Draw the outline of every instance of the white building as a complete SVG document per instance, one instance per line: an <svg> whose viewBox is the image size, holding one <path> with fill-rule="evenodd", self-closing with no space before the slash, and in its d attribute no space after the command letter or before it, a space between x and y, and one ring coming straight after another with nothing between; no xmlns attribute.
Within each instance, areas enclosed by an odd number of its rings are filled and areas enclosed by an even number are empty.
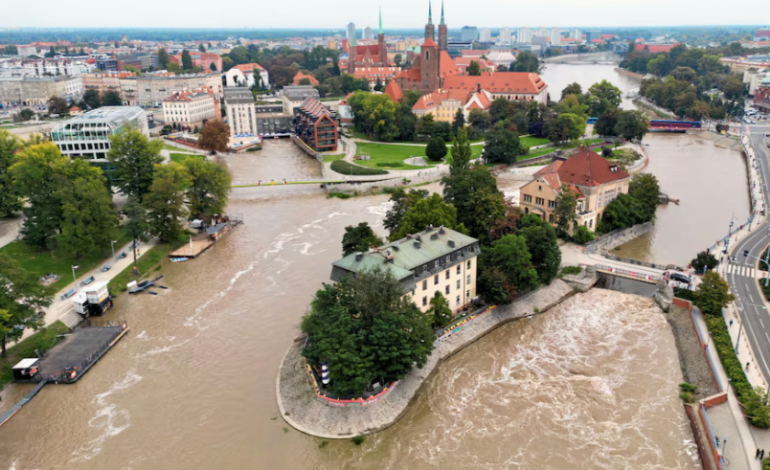
<svg viewBox="0 0 770 470"><path fill-rule="evenodd" d="M534 36L545 38L549 38L550 37L550 33L548 29L543 27L541 27L536 31L534 32Z"/></svg>
<svg viewBox="0 0 770 470"><path fill-rule="evenodd" d="M750 96L754 96L756 89L762 82L766 77L770 77L770 68L764 69L750 68L743 72L743 83L748 85L748 93Z"/></svg>
<svg viewBox="0 0 770 470"><path fill-rule="evenodd" d="M37 55L37 48L33 45L18 45L17 47L18 55L23 56L21 57L26 57L34 55Z"/></svg>
<svg viewBox="0 0 770 470"><path fill-rule="evenodd" d="M249 89L241 87L231 88L229 87L224 89L224 101L226 109L227 118L227 122L230 128L231 138L242 135L256 136L258 134L257 125L255 103L254 97Z"/></svg>
<svg viewBox="0 0 770 470"><path fill-rule="evenodd" d="M492 39L491 32L489 28L482 28L480 31L479 37L479 41L483 43L488 43L492 41Z"/></svg>
<svg viewBox="0 0 770 470"><path fill-rule="evenodd" d="M356 37L356 29L355 24L351 22L347 26L346 37L349 41Z"/></svg>
<svg viewBox="0 0 770 470"><path fill-rule="evenodd" d="M552 46L560 46L561 44L561 32L559 28L554 26L551 30L550 37L550 42Z"/></svg>
<svg viewBox="0 0 770 470"><path fill-rule="evenodd" d="M250 63L237 65L230 69L226 74L226 86L231 87L244 86L250 89L254 84L254 69L258 70L262 87L266 89L270 88L268 71L258 64L256 63Z"/></svg>
<svg viewBox="0 0 770 470"><path fill-rule="evenodd" d="M509 28L505 27L500 30L499 41L500 43L505 44L509 44L512 42L511 39L511 31Z"/></svg>
<svg viewBox="0 0 770 470"><path fill-rule="evenodd" d="M178 92L163 100L162 105L164 120L166 124L177 124L182 127L186 127L190 129L197 127L202 127L206 121L219 117L219 111L218 100L216 100L213 93L209 89L203 88L195 90Z"/></svg>
<svg viewBox="0 0 770 470"><path fill-rule="evenodd" d="M517 42L521 44L528 44L532 42L532 31L530 28L526 27L522 27L519 31Z"/></svg>
<svg viewBox="0 0 770 470"><path fill-rule="evenodd" d="M310 97L315 99L320 100L319 92L311 86L305 85L298 86L285 86L281 92L281 98L283 106L283 113L285 114L294 115L294 109L299 107L302 105L306 98Z"/></svg>
<svg viewBox="0 0 770 470"><path fill-rule="evenodd" d="M515 63L515 57L510 50L498 49L492 49L486 56L488 60L492 62L495 66L496 71L500 66L504 66L507 70L514 61Z"/></svg>
<svg viewBox="0 0 770 470"><path fill-rule="evenodd" d="M582 34L580 30L576 29L575 29L570 32L570 38L573 39L581 40L582 38Z"/></svg>
<svg viewBox="0 0 770 470"><path fill-rule="evenodd" d="M371 27L366 27L365 29L364 27L362 39L366 40L370 40L374 39L373 36L373 32Z"/></svg>
<svg viewBox="0 0 770 470"><path fill-rule="evenodd" d="M147 116L142 108L134 106L119 106L117 107L102 107L65 121L56 126L51 132L51 139L65 156L83 158L92 162L102 163L107 161L107 155L111 147L110 136L123 132L128 127L140 129L145 135L149 136Z"/></svg>

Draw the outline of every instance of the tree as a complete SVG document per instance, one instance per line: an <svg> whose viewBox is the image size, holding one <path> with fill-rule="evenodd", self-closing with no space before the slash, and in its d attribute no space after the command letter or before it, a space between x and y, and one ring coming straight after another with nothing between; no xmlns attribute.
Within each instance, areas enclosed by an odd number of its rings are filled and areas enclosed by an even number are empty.
<svg viewBox="0 0 770 470"><path fill-rule="evenodd" d="M466 75L471 76L480 76L481 74L480 65L475 61L471 61L466 70Z"/></svg>
<svg viewBox="0 0 770 470"><path fill-rule="evenodd" d="M301 78L298 83L299 85L303 86L307 86L311 85L309 78Z"/></svg>
<svg viewBox="0 0 770 470"><path fill-rule="evenodd" d="M143 204L147 208L150 226L150 233L165 242L172 242L178 240L183 233L182 220L188 213L184 203L186 194L190 184L190 177L185 167L172 162L166 165L156 165L153 182L149 192L145 197Z"/></svg>
<svg viewBox="0 0 770 470"><path fill-rule="evenodd" d="M573 82L563 89L561 94L561 98L563 101L565 97L571 94L578 95L582 95L582 88L580 84L576 82Z"/></svg>
<svg viewBox="0 0 770 470"><path fill-rule="evenodd" d="M465 116L463 112L462 108L458 108L453 121L452 125L452 129L453 135L457 135L460 129L465 127Z"/></svg>
<svg viewBox="0 0 770 470"><path fill-rule="evenodd" d="M398 117L402 114L402 107L387 95L366 93L358 90L347 100L354 114L354 125L359 131L382 141L393 141L400 133Z"/></svg>
<svg viewBox="0 0 770 470"><path fill-rule="evenodd" d="M704 273L708 270L713 270L719 263L716 257L714 257L709 251L704 251L697 254L696 258L691 261L691 264L696 273Z"/></svg>
<svg viewBox="0 0 770 470"><path fill-rule="evenodd" d="M138 129L128 129L130 130L110 136L111 148L107 156L108 160L114 168L112 176L114 182L125 195L136 198L138 202L142 202L145 196L149 191L153 181L155 165L163 162L163 157L159 154L163 146L162 141L151 141Z"/></svg>
<svg viewBox="0 0 770 470"><path fill-rule="evenodd" d="M83 100L87 107L91 109L95 109L101 107L101 98L98 91L94 89L87 89L83 95Z"/></svg>
<svg viewBox="0 0 770 470"><path fill-rule="evenodd" d="M641 202L627 194L620 194L608 204L597 226L598 231L604 233L649 221L645 218L645 209Z"/></svg>
<svg viewBox="0 0 770 470"><path fill-rule="evenodd" d="M432 130L431 137L435 138L436 137L440 138L446 142L451 141L454 136L450 123L444 121L440 121L435 123Z"/></svg>
<svg viewBox="0 0 770 470"><path fill-rule="evenodd" d="M742 98L745 92L745 87L741 79L736 76L730 74L725 80L722 86L722 90L724 94L727 99L732 101L736 101Z"/></svg>
<svg viewBox="0 0 770 470"><path fill-rule="evenodd" d="M430 308L428 312L433 315L432 322L433 328L442 328L450 324L453 318L451 309L446 298L441 293L437 291L429 302Z"/></svg>
<svg viewBox="0 0 770 470"><path fill-rule="evenodd" d="M211 152L212 154L216 152L223 152L227 150L227 146L229 142L229 126L219 119L212 119L207 121L200 133L198 139L198 144L203 148Z"/></svg>
<svg viewBox="0 0 770 470"><path fill-rule="evenodd" d="M396 54L394 57L394 62L396 66L396 67L400 67L403 60L402 54Z"/></svg>
<svg viewBox="0 0 770 470"><path fill-rule="evenodd" d="M49 100L48 104L48 108L49 114L65 115L69 115L69 105L66 100L60 97L54 96Z"/></svg>
<svg viewBox="0 0 770 470"><path fill-rule="evenodd" d="M355 277L349 276L334 285L326 285L315 294L310 313L302 320L302 331L308 335L308 342L302 353L312 367L319 368L324 362L328 365L331 391L339 395L362 394L375 379L382 384L401 379L414 367L420 368L425 365L432 349L435 335L431 327L431 317L422 313L410 300L404 298L401 285L390 273L376 269L358 272Z"/></svg>
<svg viewBox="0 0 770 470"><path fill-rule="evenodd" d="M259 69L255 68L252 70L253 84L252 91L261 91L264 89L263 87L261 75Z"/></svg>
<svg viewBox="0 0 770 470"><path fill-rule="evenodd" d="M187 194L191 213L196 216L209 216L223 213L226 206L231 185L231 178L227 169L221 165L196 158L186 158L182 163L190 176L190 185Z"/></svg>
<svg viewBox="0 0 770 470"><path fill-rule="evenodd" d="M432 161L436 162L440 162L447 154L447 149L446 144L441 137L432 137L428 143L426 147L426 156Z"/></svg>
<svg viewBox="0 0 770 470"><path fill-rule="evenodd" d="M21 147L21 143L19 139L5 130L0 129L0 218L4 218L13 215L22 209L21 201L14 186L11 174L10 169L17 160L16 153Z"/></svg>
<svg viewBox="0 0 770 470"><path fill-rule="evenodd" d="M510 71L517 72L532 72L536 73L540 71L540 64L538 58L533 54L527 51L523 51L516 56L516 61L511 63L510 67Z"/></svg>
<svg viewBox="0 0 770 470"><path fill-rule="evenodd" d="M17 194L26 199L27 203L23 209L25 217L21 231L25 244L40 249L54 249L55 238L61 224L62 209L58 190L66 184L65 173L65 167L68 161L66 157L62 156L57 146L51 142L28 147L19 154L16 162L11 168L11 174Z"/></svg>
<svg viewBox="0 0 770 470"><path fill-rule="evenodd" d="M693 82L697 77L697 72L693 69L689 67L678 66L669 74L678 80L682 80L684 81Z"/></svg>
<svg viewBox="0 0 770 470"><path fill-rule="evenodd" d="M416 201L405 214L396 232L390 238L394 240L406 237L406 235L416 233L423 230L430 225L437 227L442 225L451 229L456 228L457 222L457 210L454 206L447 204L439 194L435 193L429 197Z"/></svg>
<svg viewBox="0 0 770 470"><path fill-rule="evenodd" d="M615 135L618 135L629 141L640 141L649 130L649 122L641 112L636 110L632 110L630 111L620 111L618 115L618 120L615 129Z"/></svg>
<svg viewBox="0 0 770 470"><path fill-rule="evenodd" d="M81 159L73 159L67 166L66 171L67 183L58 190L62 208L61 233L57 238L57 244L60 251L67 256L75 258L105 250L110 246L110 242L117 238L119 221L116 209L112 201L112 196L107 188L106 179L102 170Z"/></svg>
<svg viewBox="0 0 770 470"><path fill-rule="evenodd" d="M485 298L488 303L495 305L502 305L510 303L517 293L515 286L509 281L504 273L498 267L486 267L481 270L478 279L477 287L480 294Z"/></svg>
<svg viewBox="0 0 770 470"><path fill-rule="evenodd" d="M515 163L518 156L523 153L519 138L517 134L504 128L503 130L492 130L487 132L485 136L484 159L490 163L499 163L508 164Z"/></svg>
<svg viewBox="0 0 770 470"><path fill-rule="evenodd" d="M198 45L198 48L199 52L204 53L206 53L206 49L202 43Z"/></svg>
<svg viewBox="0 0 770 470"><path fill-rule="evenodd" d="M18 50L16 45L6 45L3 49L3 54L8 55L18 55Z"/></svg>
<svg viewBox="0 0 770 470"><path fill-rule="evenodd" d="M35 117L35 112L28 108L22 109L14 115L13 120L16 122L25 122L30 120Z"/></svg>
<svg viewBox="0 0 770 470"><path fill-rule="evenodd" d="M382 241L374 232L367 222L362 222L355 226L349 226L345 227L345 234L342 239L343 257L347 256L353 253L360 252L366 253L372 245L376 247L382 245Z"/></svg>
<svg viewBox="0 0 770 470"><path fill-rule="evenodd" d="M573 237L573 241L578 244L583 245L587 244L595 238L594 233L589 230L586 226L580 225L574 230Z"/></svg>
<svg viewBox="0 0 770 470"><path fill-rule="evenodd" d="M181 66L184 71L191 70L193 69L193 63L189 52L186 48L182 51L181 58Z"/></svg>
<svg viewBox="0 0 770 470"><path fill-rule="evenodd" d="M656 176L652 174L642 173L634 175L629 185L629 190L628 195L640 202L644 212L642 218L645 221L649 221L654 220L656 211L659 204L660 192L660 186Z"/></svg>
<svg viewBox="0 0 770 470"><path fill-rule="evenodd" d="M426 190L420 190L410 189L408 193L400 187L395 190L390 199L391 207L386 214L383 224L384 228L388 230L390 235L389 240L396 240L393 235L398 232L404 217L411 207L419 201L428 197L430 193Z"/></svg>
<svg viewBox="0 0 770 470"><path fill-rule="evenodd" d="M467 136L467 129L463 126L458 129L457 136L454 140L452 150L452 163L450 167L450 174L456 174L466 171L470 166L470 162L472 155L472 151Z"/></svg>
<svg viewBox="0 0 770 470"><path fill-rule="evenodd" d="M51 46L48 52L47 51L44 55L45 58L54 58L56 55L55 47L53 46Z"/></svg>
<svg viewBox="0 0 770 470"><path fill-rule="evenodd" d="M490 232L488 242L492 243L506 235L511 234L516 234L519 228L519 224L522 217L522 211L519 206L514 206L507 202L506 203L507 211L504 217L500 218L495 221L490 229Z"/></svg>
<svg viewBox="0 0 770 470"><path fill-rule="evenodd" d="M491 126L491 116L487 111L478 109L472 109L469 114L468 122L471 127L475 129L479 132L483 132L487 130L487 128Z"/></svg>
<svg viewBox="0 0 770 470"><path fill-rule="evenodd" d="M577 139L584 135L586 127L586 121L575 114L565 113L557 116L556 118L546 121L545 128L545 136L555 144L558 144Z"/></svg>
<svg viewBox="0 0 770 470"><path fill-rule="evenodd" d="M211 71L216 72L217 70L216 64L213 62L211 63L210 63L209 67Z"/></svg>
<svg viewBox="0 0 770 470"><path fill-rule="evenodd" d="M705 274L695 293L695 304L707 315L721 315L721 310L726 307L728 303L734 300L734 296L730 292L728 283L715 271L708 271Z"/></svg>
<svg viewBox="0 0 770 470"><path fill-rule="evenodd" d="M385 86L380 79L381 78L377 78L377 80L373 89L374 89L374 91L380 92L384 90Z"/></svg>
<svg viewBox="0 0 770 470"><path fill-rule="evenodd" d="M137 241L145 242L149 241L149 234L151 229L148 215L146 210L136 198L130 197L123 208L123 213L126 217L126 221L121 227L134 243L132 244L133 248L133 252L134 266L137 266Z"/></svg>
<svg viewBox="0 0 770 470"><path fill-rule="evenodd" d="M606 80L602 80L601 82L593 84L588 91L590 111L591 116L600 116L610 109L619 107L622 99L622 93L620 89L616 87Z"/></svg>
<svg viewBox="0 0 770 470"><path fill-rule="evenodd" d="M429 136L432 134L435 123L433 116L430 112L418 119L415 131L417 135Z"/></svg>
<svg viewBox="0 0 770 470"><path fill-rule="evenodd" d="M444 178L444 197L447 202L457 208L458 223L467 229L473 237L485 241L489 238L490 229L495 221L505 216L506 212L503 195L498 189L494 176L485 168L477 166L464 171L457 171Z"/></svg>
<svg viewBox="0 0 770 470"><path fill-rule="evenodd" d="M558 232L564 237L569 231L576 218L577 200L575 191L571 187L563 185L559 194L556 199L556 207L554 211Z"/></svg>
<svg viewBox="0 0 770 470"><path fill-rule="evenodd" d="M594 127L594 133L600 136L606 137L617 136L616 128L620 111L618 108L611 108L601 115L600 115Z"/></svg>
<svg viewBox="0 0 770 470"><path fill-rule="evenodd" d="M538 285L538 274L531 261L532 257L527 246L526 239L522 236L510 234L496 241L490 247L483 249L481 263L483 268L494 267L500 270L510 284L519 292L534 288Z"/></svg>
<svg viewBox="0 0 770 470"><path fill-rule="evenodd" d="M122 106L123 102L121 98L120 93L117 91L109 90L111 91L106 91L102 94L101 99L101 106Z"/></svg>
<svg viewBox="0 0 770 470"><path fill-rule="evenodd" d="M167 70L175 74L181 74L183 71L181 66L177 63L173 62L169 62L166 67Z"/></svg>
<svg viewBox="0 0 770 470"><path fill-rule="evenodd" d="M20 339L26 328L38 329L42 324L42 319L36 314L40 309L51 305L55 290L51 287L40 284L36 275L24 270L18 262L5 254L0 254L0 357L7 357L6 347L8 342Z"/></svg>
<svg viewBox="0 0 770 470"><path fill-rule="evenodd" d="M561 252L557 243L557 239L556 232L552 226L535 215L530 214L524 216L521 220L519 234L525 238L528 249L531 255L531 260L537 272L538 277L540 284L549 284L557 275L561 262Z"/></svg>

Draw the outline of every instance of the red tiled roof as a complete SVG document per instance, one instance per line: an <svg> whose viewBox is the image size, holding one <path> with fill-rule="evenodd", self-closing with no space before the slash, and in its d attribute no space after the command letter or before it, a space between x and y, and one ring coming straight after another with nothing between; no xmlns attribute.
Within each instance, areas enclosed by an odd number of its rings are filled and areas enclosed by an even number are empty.
<svg viewBox="0 0 770 470"><path fill-rule="evenodd" d="M421 48L424 47L438 47L438 46L432 39L428 38L427 38L423 44L422 43Z"/></svg>
<svg viewBox="0 0 770 470"><path fill-rule="evenodd" d="M479 102L485 107L481 108L474 102L469 109L486 109L491 102L485 93L477 93L465 90L454 90L438 89L421 97L415 104L412 109L415 110L428 110L440 105L446 100L452 99L460 101L461 105L464 106L475 96L479 97Z"/></svg>
<svg viewBox="0 0 770 470"><path fill-rule="evenodd" d="M615 181L628 178L629 174L620 168L615 164L610 162L598 154L588 149L584 149L565 161L556 161L536 173L536 176L546 176L550 174L558 174L559 178L560 184L572 184L587 187L593 187L600 186Z"/></svg>
<svg viewBox="0 0 770 470"><path fill-rule="evenodd" d="M387 85L385 89L384 94L388 95L392 99L397 102L399 102L403 99L404 95L403 91L395 80L390 80Z"/></svg>
<svg viewBox="0 0 770 470"><path fill-rule="evenodd" d="M440 51L440 69L439 73L441 77L446 77L454 75L460 75L461 71L446 51Z"/></svg>
<svg viewBox="0 0 770 470"><path fill-rule="evenodd" d="M315 87L320 85L316 78L309 74L305 74L301 71L298 71L296 75L295 75L293 79L293 83L295 86L300 84L299 82L303 79L308 79L310 83L310 85Z"/></svg>
<svg viewBox="0 0 770 470"><path fill-rule="evenodd" d="M300 111L308 114L314 117L319 117L325 115L331 118L332 116L331 111L327 108L318 100L312 97L307 97L303 102L299 109Z"/></svg>
<svg viewBox="0 0 770 470"><path fill-rule="evenodd" d="M456 75L446 77L444 83L444 89L452 89L475 90L480 88L492 93L514 93L537 94L543 91L547 86L540 76L536 73L516 72L494 72L492 73L483 73L479 76L462 76Z"/></svg>
<svg viewBox="0 0 770 470"><path fill-rule="evenodd" d="M354 51L356 57L363 57L368 49L373 56L377 56L379 53L379 45L376 44L372 45L356 45Z"/></svg>
<svg viewBox="0 0 770 470"><path fill-rule="evenodd" d="M243 64L235 65L233 68L237 69L244 73L248 72L252 72L255 68L261 71L265 69L257 63L246 63L248 64Z"/></svg>

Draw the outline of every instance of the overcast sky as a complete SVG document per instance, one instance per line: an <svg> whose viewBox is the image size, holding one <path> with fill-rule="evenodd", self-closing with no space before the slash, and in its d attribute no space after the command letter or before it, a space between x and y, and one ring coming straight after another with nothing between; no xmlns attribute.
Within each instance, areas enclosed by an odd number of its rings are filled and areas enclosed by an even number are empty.
<svg viewBox="0 0 770 470"><path fill-rule="evenodd" d="M391 0L379 3L365 0L231 0L218 2L209 0L133 0L120 2L99 0L3 0L0 27L58 27L239 28L340 28L352 20L360 28L367 26L376 29L379 4L383 6L383 28L420 28L427 20L428 0ZM502 0L446 0L446 21L450 28L458 28L464 25L495 27L542 26L576 27L601 26L743 25L770 20L770 0L540 0L532 1ZM440 0L433 0L434 22L438 23Z"/></svg>

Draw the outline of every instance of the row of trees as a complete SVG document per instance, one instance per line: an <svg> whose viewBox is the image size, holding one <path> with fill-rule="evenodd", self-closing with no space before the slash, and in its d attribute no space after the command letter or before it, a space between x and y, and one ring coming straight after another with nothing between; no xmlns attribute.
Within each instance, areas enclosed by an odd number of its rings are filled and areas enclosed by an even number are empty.
<svg viewBox="0 0 770 470"><path fill-rule="evenodd" d="M739 78L732 76L725 78L722 88L726 102L717 96L712 97L695 86L689 81L676 78L683 75L670 75L663 79L655 79L643 80L640 90L640 94L657 105L672 111L678 116L694 119L708 118L723 119L737 111L742 114L743 110L741 99L744 87Z"/></svg>

